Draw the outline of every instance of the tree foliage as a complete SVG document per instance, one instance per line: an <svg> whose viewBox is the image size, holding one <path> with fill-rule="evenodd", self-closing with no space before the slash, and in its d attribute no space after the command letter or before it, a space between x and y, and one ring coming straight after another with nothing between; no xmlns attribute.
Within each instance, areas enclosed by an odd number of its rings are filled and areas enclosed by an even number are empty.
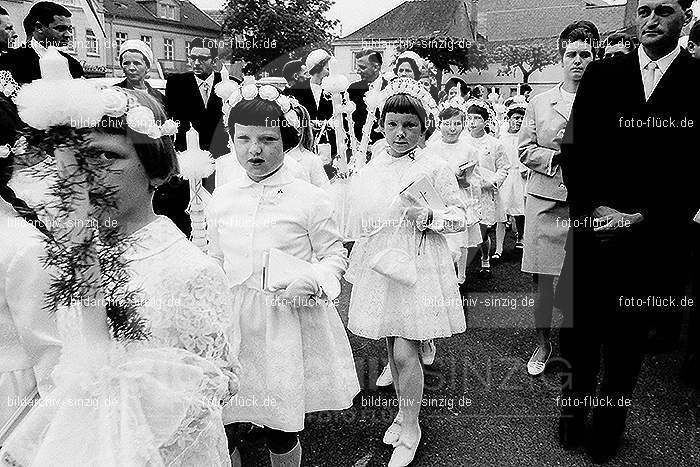
<svg viewBox="0 0 700 467"><path fill-rule="evenodd" d="M556 47L556 41L552 39L544 39L540 40L532 40L525 42L518 42L496 45L491 51L490 56L492 61L501 65L498 75L511 74L517 70L521 72L523 76L523 82L527 83L530 75L536 71L541 71L547 66L557 63L559 59L558 51Z"/></svg>
<svg viewBox="0 0 700 467"><path fill-rule="evenodd" d="M324 16L333 4L335 0L230 0L224 9L223 32L227 39L228 53L232 60L240 60L246 62L244 69L245 74L258 74L265 72L272 74L279 74L281 68L288 60L302 57L312 49L322 47L328 47L334 38L331 32L337 27L337 20L329 20Z"/></svg>

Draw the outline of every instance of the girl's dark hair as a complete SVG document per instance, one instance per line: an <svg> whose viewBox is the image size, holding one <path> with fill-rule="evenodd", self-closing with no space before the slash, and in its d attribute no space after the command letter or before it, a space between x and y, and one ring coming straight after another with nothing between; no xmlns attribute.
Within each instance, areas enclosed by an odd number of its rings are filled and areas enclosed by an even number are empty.
<svg viewBox="0 0 700 467"><path fill-rule="evenodd" d="M439 113L439 118L442 122L442 120L446 120L464 113L461 110L454 107L448 107L444 109Z"/></svg>
<svg viewBox="0 0 700 467"><path fill-rule="evenodd" d="M298 115L300 123L299 145L308 150L314 153L314 138L310 120L310 115L307 109L302 104L294 108L294 110Z"/></svg>
<svg viewBox="0 0 700 467"><path fill-rule="evenodd" d="M521 107L514 107L516 108L512 108L507 111L507 116L509 119L512 115L516 114L519 114L523 116L525 115L525 109Z"/></svg>
<svg viewBox="0 0 700 467"><path fill-rule="evenodd" d="M407 57L403 57L398 59L394 68L394 73L398 75L398 69L402 63L408 63L413 71L414 75L414 79L418 80L421 76L420 69L414 59Z"/></svg>
<svg viewBox="0 0 700 467"><path fill-rule="evenodd" d="M384 126L385 118L387 113L408 114L416 115L419 119L421 123L421 132L425 132L427 128L427 113L420 100L407 94L397 94L387 99L387 100L382 110L379 122L380 126Z"/></svg>
<svg viewBox="0 0 700 467"><path fill-rule="evenodd" d="M559 37L558 49L560 57L563 57L566 50L567 45L574 42L581 41L587 44L591 47L591 51L594 57L597 52L597 48L600 47L600 35L596 26L592 22L582 20L569 24L561 33Z"/></svg>
<svg viewBox="0 0 700 467"><path fill-rule="evenodd" d="M128 127L125 116L119 117L109 117L105 116L94 130L99 133L126 136L132 143L149 179L156 180L161 184L167 182L179 169L172 138L168 136L153 139ZM160 125L167 119L162 106L150 94L119 88L139 104L150 109L154 114L156 123ZM153 190L158 187L156 185L152 185Z"/></svg>
<svg viewBox="0 0 700 467"><path fill-rule="evenodd" d="M473 114L480 115L486 122L489 118L489 112L484 108L480 106L476 105L471 105L467 110L468 114Z"/></svg>
<svg viewBox="0 0 700 467"><path fill-rule="evenodd" d="M287 122L279 106L274 102L268 101L257 97L251 100L244 99L240 101L231 109L227 123L228 127L228 131L232 141L235 141L235 124L250 126L278 127L280 129L284 152L298 145L300 141L298 131Z"/></svg>

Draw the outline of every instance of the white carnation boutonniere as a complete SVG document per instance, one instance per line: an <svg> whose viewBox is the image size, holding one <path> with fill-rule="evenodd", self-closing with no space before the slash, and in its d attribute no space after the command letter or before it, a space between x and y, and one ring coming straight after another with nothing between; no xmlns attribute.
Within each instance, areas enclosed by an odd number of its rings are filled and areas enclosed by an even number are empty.
<svg viewBox="0 0 700 467"><path fill-rule="evenodd" d="M9 157L12 152L12 150L8 144L0 146L0 159L3 159Z"/></svg>

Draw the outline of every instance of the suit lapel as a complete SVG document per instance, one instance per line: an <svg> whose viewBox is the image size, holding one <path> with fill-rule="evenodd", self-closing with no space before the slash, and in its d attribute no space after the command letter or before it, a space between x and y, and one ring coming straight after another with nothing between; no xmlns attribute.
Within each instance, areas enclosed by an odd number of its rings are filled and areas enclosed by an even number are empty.
<svg viewBox="0 0 700 467"><path fill-rule="evenodd" d="M562 102L562 98L559 85L554 88L556 92L553 92L550 101L555 111L560 114L563 119L568 122L569 118L565 106Z"/></svg>
<svg viewBox="0 0 700 467"><path fill-rule="evenodd" d="M214 77L212 88L208 100L206 109L207 113L211 113L212 110L219 113L221 109L217 108L218 107L217 102L215 102L216 99L220 99L216 95L214 91L215 86L222 80L220 74L215 72Z"/></svg>
<svg viewBox="0 0 700 467"><path fill-rule="evenodd" d="M201 97L201 93L198 86L196 77L192 72L189 76L189 81L190 93L193 95L196 107L198 112L202 112L205 110L203 101Z"/></svg>
<svg viewBox="0 0 700 467"><path fill-rule="evenodd" d="M681 52L671 64L659 82L651 95L647 104L655 104L659 102L664 102L670 98L666 95L670 92L677 93L679 89L683 89L683 85L679 84L685 74L685 63L686 65L684 50L681 50Z"/></svg>

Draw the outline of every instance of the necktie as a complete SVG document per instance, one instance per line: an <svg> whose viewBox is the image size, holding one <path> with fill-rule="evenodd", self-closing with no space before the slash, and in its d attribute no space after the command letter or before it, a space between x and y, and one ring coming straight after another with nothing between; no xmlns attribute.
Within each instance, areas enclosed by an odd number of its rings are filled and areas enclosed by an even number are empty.
<svg viewBox="0 0 700 467"><path fill-rule="evenodd" d="M203 82L200 87L202 98L205 107L206 107L208 102L209 86L208 82Z"/></svg>
<svg viewBox="0 0 700 467"><path fill-rule="evenodd" d="M659 73L657 71L659 66L653 61L646 66L643 81L646 100L648 100L652 93L657 83Z"/></svg>

